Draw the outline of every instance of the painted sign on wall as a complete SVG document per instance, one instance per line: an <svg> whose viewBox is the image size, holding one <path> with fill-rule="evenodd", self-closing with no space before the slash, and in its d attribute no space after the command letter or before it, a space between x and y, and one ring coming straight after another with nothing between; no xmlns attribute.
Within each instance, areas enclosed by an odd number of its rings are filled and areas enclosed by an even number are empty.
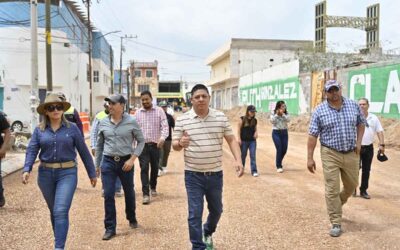
<svg viewBox="0 0 400 250"><path fill-rule="evenodd" d="M370 102L370 106L369 111L386 117L395 118L400 118L400 64L394 64L392 65L364 69L362 70L350 71L348 77L349 98L352 99L357 100L362 97L368 98Z"/></svg>
<svg viewBox="0 0 400 250"><path fill-rule="evenodd" d="M276 102L280 100L284 100L287 106L288 112L292 114L299 114L299 90L300 82L298 77L293 77L291 78L277 80L266 82L257 83L252 86L250 85L240 88L239 91L240 102L247 105L251 104L255 105L258 111L271 112L275 107Z"/></svg>

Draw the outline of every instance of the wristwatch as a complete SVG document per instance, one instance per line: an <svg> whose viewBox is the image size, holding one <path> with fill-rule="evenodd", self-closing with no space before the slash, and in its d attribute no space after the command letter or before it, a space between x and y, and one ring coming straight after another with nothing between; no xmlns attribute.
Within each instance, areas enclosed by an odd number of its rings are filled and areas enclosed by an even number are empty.
<svg viewBox="0 0 400 250"><path fill-rule="evenodd" d="M385 144L379 144L379 146L385 147Z"/></svg>

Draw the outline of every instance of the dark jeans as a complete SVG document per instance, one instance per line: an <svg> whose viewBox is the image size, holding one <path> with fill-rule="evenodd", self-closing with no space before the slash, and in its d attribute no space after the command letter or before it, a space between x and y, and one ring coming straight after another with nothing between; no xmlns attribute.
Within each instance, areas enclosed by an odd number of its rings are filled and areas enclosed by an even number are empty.
<svg viewBox="0 0 400 250"><path fill-rule="evenodd" d="M141 171L141 175L142 189L143 195L149 195L150 193L150 187L152 190L156 190L158 174L159 164L159 149L157 148L157 144L150 144L146 143L142 152L140 156L139 155L139 160ZM149 178L149 163L151 167L150 176L150 181Z"/></svg>
<svg viewBox="0 0 400 250"><path fill-rule="evenodd" d="M122 159L118 162L114 161L112 157L107 156L103 156L101 166L101 170L102 180L104 191L104 199L105 217L104 222L105 228L107 232L116 232L116 218L115 197L114 199L115 191L115 183L119 176L124 191L125 199L125 207L126 219L130 222L136 222L136 216L135 212L136 208L135 200L134 183L134 168L127 172L123 171L122 168L126 160L128 160L129 156L124 159Z"/></svg>
<svg viewBox="0 0 400 250"><path fill-rule="evenodd" d="M168 160L171 148L172 141L170 140L166 140L164 143L163 147L160 150L159 168L163 168L167 167Z"/></svg>
<svg viewBox="0 0 400 250"><path fill-rule="evenodd" d="M38 180L38 185L42 193L50 211L50 215L55 241L55 248L64 249L69 227L69 212L73 197L77 184L77 169L76 167L61 169L45 168L47 167L39 167Z"/></svg>
<svg viewBox="0 0 400 250"><path fill-rule="evenodd" d="M190 240L192 244L192 249L205 249L206 247L202 239L203 233L208 236L213 234L215 231L223 210L222 200L223 178L223 171L217 172L212 175L205 175L199 172L194 172L185 170L185 183L188 199L188 209L189 211L188 220ZM202 229L202 220L204 200L204 195L207 201L209 213L207 220L203 227L203 232Z"/></svg>
<svg viewBox="0 0 400 250"><path fill-rule="evenodd" d="M287 129L278 130L274 129L273 128L272 134L272 138L275 145L276 151L276 168L282 168L282 162L285 155L287 151L288 145L288 133Z"/></svg>
<svg viewBox="0 0 400 250"><path fill-rule="evenodd" d="M256 158L256 140L252 141L241 141L241 157L243 166L245 166L245 162L247 154L248 149L250 153L250 159L251 171L252 175L253 173L257 173Z"/></svg>
<svg viewBox="0 0 400 250"><path fill-rule="evenodd" d="M361 184L360 189L360 193L366 192L368 188L371 166L374 154L374 151L372 143L371 145L367 146L362 146L360 154L360 167L362 170Z"/></svg>

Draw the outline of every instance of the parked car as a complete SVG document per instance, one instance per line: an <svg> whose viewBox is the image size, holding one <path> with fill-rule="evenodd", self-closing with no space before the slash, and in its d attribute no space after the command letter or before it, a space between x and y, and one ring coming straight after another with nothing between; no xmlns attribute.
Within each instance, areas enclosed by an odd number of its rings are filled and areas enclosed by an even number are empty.
<svg viewBox="0 0 400 250"><path fill-rule="evenodd" d="M22 118L17 116L19 115L7 114L7 118L9 122L11 127L10 126L11 131L22 131L26 128L28 128L29 124L29 120L21 119Z"/></svg>

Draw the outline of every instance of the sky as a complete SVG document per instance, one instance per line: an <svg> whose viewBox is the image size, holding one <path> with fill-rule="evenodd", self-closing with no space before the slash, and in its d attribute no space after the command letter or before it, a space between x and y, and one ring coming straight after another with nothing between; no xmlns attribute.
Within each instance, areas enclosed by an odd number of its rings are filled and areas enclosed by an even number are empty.
<svg viewBox="0 0 400 250"><path fill-rule="evenodd" d="M105 36L109 43L113 46L115 58L115 68L119 68L121 36L133 36L138 38L123 39L125 51L123 55L123 68L126 68L131 60L140 61L158 61L160 80L181 80L195 82L202 82L210 78L210 67L205 64L206 58L232 38L282 39L297 40L314 40L314 5L321 1L303 0L281 0L277 1L267 0L153 0L146 1L140 0L92 0L91 11L91 19L95 27L104 34L113 31L122 31ZM384 0L380 1L364 0L327 0L327 14L339 16L355 16L366 17L366 7L380 2L381 23L380 40L384 51L397 48L400 52L400 17L398 13L400 9L400 0ZM365 32L360 30L337 28L329 28L327 32L327 50L334 52L355 52L365 46ZM83 6L82 1L76 1Z"/></svg>

